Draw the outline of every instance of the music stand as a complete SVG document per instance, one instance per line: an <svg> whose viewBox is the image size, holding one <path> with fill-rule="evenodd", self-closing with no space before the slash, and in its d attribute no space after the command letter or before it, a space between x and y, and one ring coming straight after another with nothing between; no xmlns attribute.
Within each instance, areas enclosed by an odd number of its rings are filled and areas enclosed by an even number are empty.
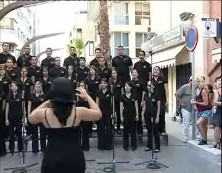
<svg viewBox="0 0 222 173"><path fill-rule="evenodd" d="M34 166L38 164L39 163L35 163L28 165L25 164L25 148L27 147L25 147L27 143L26 142L25 137L24 133L25 135L25 87L24 74L23 76L23 82L22 80L23 84L22 89L23 89L22 92L22 103L23 101L22 106L23 115L22 122L22 136L23 146L21 160L23 161L20 161L20 166L16 167L8 168L3 169L6 170L12 170L12 173L28 173L27 167L28 168L32 167Z"/></svg>
<svg viewBox="0 0 222 173"><path fill-rule="evenodd" d="M163 167L167 168L169 167L157 161L157 157L155 157L154 152L155 154L154 147L155 144L154 143L155 138L154 140L154 128L155 120L152 114L151 119L151 127L152 143L152 148L150 156L151 157L150 160L142 162L135 164L135 166L143 164L147 164L146 167L146 168L151 169L159 169ZM152 59L153 51L149 51L149 52L151 56L151 68L152 66ZM151 101L151 110L149 111L153 112L152 107L153 109L152 103ZM151 81L151 86L152 84L152 79ZM152 72L151 75L152 77Z"/></svg>
<svg viewBox="0 0 222 173"><path fill-rule="evenodd" d="M115 152L114 143L113 141L112 154L112 159L111 161L101 162L97 162L97 164L111 164L111 166L104 167L103 170L104 172L115 173L116 173L116 165L114 164L119 163L117 164L126 163L131 163L128 161L116 161L115 156ZM112 131L113 135L112 133L113 138L114 136L115 127L114 129L115 123L114 125L115 119L115 105L113 91L113 86L111 83L111 102L112 107L111 122L111 127L113 128Z"/></svg>

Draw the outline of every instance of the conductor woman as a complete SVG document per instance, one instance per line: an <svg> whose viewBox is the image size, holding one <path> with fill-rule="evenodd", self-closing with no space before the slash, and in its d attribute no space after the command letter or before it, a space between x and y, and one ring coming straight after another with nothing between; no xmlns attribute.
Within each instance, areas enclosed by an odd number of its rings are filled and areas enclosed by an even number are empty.
<svg viewBox="0 0 222 173"><path fill-rule="evenodd" d="M31 124L37 124L42 123L47 130L48 136L48 144L44 156L41 169L41 173L85 173L85 164L84 155L81 148L79 141L80 121L98 121L101 117L101 112L98 106L83 88L78 88L78 96L84 99L88 102L90 108L79 107L75 107L74 102L74 98L72 85L69 80L62 77L59 77L53 80L49 93L49 100L43 103L37 108L29 115L29 120Z"/></svg>

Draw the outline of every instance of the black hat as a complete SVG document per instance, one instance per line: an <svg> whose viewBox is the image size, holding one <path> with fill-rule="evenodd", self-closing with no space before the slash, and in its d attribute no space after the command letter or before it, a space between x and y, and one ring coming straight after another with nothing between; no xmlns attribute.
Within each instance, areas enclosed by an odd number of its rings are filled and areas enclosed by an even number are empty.
<svg viewBox="0 0 222 173"><path fill-rule="evenodd" d="M49 99L53 102L55 102L63 104L73 104L74 102L74 93L73 88L71 82L67 79L63 77L56 77L52 82L49 92Z"/></svg>

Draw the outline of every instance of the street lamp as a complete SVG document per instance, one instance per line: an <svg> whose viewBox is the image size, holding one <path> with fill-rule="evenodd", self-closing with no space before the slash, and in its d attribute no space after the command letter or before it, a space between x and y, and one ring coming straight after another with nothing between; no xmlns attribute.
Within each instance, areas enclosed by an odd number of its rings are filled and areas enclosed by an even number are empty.
<svg viewBox="0 0 222 173"><path fill-rule="evenodd" d="M196 16L192 13L190 12L184 12L179 15L179 16L181 20L182 21L186 21L192 19L194 18L192 17Z"/></svg>

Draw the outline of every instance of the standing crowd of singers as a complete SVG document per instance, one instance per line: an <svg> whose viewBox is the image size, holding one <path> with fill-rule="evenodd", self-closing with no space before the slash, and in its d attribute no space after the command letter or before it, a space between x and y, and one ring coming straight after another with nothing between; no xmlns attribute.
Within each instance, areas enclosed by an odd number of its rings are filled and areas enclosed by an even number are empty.
<svg viewBox="0 0 222 173"><path fill-rule="evenodd" d="M9 52L9 44L5 42L2 46L4 51L0 55L0 156L6 156L6 148L5 141L9 138L9 151L12 156L15 148L15 138L17 138L17 147L19 154L22 154L23 148L23 135L22 124L24 119L26 126L26 135L31 137L32 141L32 152L36 153L39 151L45 152L47 135L44 128L41 124L37 125L31 125L27 120L28 114L42 103L47 100L47 96L52 80L57 77L63 77L68 78L73 85L73 93L77 87L85 88L91 97L96 101L100 108L102 113L102 119L94 123L97 125L98 141L98 149L103 150L110 150L113 146L113 132L114 126L112 116L115 113L116 133L121 134L120 125L123 124L123 149L129 151L129 136L131 136L131 150L137 149L137 135L140 142L142 141L143 127L143 121L145 121L148 132L147 150L152 150L152 142L151 125L153 116L154 128L155 152L159 152L160 148L160 144L159 133L165 133L165 110L166 96L164 86L165 82L163 78L159 67L154 67L152 77L151 76L151 67L149 63L144 60L145 56L145 52L140 50L139 57L139 61L133 65L131 58L124 54L124 47L118 46L118 55L112 59L112 68L108 67L104 57L102 56L100 47L95 50L95 58L90 63L89 67L86 66L86 59L82 57L77 58L75 51L75 47L70 47L70 53L69 57L65 58L63 66L60 66L60 57L52 58L52 49L47 47L46 52L47 57L43 59L40 66L37 65L38 61L37 57L29 55L31 51L29 46L26 47L23 55L16 60ZM92 132L92 124L88 122L82 122L82 136L80 141L83 149L86 151L90 149L89 139ZM87 102L76 97L76 106L88 107ZM40 147L38 140L38 133L40 133Z"/></svg>

